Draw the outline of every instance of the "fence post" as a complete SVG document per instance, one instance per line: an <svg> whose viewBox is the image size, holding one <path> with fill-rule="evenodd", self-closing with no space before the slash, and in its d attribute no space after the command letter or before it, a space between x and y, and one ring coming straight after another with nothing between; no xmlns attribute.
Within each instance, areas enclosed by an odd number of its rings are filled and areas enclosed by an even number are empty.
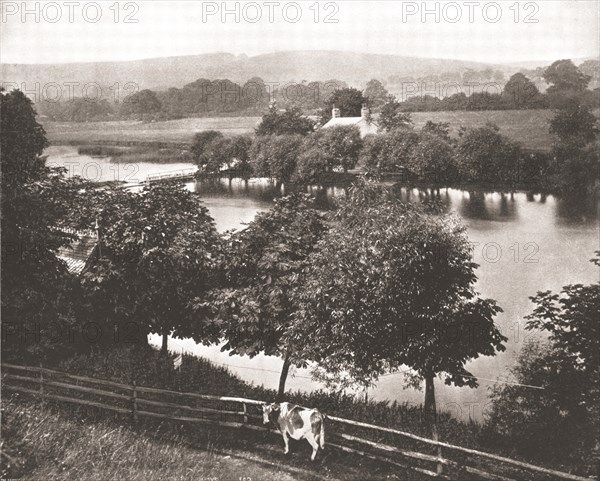
<svg viewBox="0 0 600 481"><path fill-rule="evenodd" d="M133 424L137 423L138 419L137 393L136 384L135 380L133 381L132 382L132 414Z"/></svg>
<svg viewBox="0 0 600 481"><path fill-rule="evenodd" d="M248 423L247 408L246 404L244 401L243 406L244 420L244 424L246 424Z"/></svg>
<svg viewBox="0 0 600 481"><path fill-rule="evenodd" d="M441 462L442 456L442 448L438 445L436 449L438 460L436 470L438 476L439 476L443 475L443 471L444 467L443 463ZM437 423L435 419L434 422L432 429L432 437L434 441L438 442L439 438L437 430Z"/></svg>

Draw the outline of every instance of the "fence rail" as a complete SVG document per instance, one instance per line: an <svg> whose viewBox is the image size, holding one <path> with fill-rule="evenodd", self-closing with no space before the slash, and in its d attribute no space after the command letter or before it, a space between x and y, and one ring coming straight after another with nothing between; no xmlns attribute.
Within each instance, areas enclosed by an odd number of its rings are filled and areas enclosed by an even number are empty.
<svg viewBox="0 0 600 481"><path fill-rule="evenodd" d="M261 424L262 416L259 407L266 403L258 400L224 396L216 396L147 387L82 376L45 368L2 363L2 388L59 402L72 403L106 410L130 416L134 423L141 417L173 420L183 422L216 424L222 426L255 430L265 432L269 430ZM417 472L425 476L440 479L516 481L549 480L589 481L598 478L588 478L549 469L493 454L458 446L393 429L327 415L328 429L328 446L341 451L359 455L370 459ZM78 396L91 396L102 397L102 401ZM357 435L366 432L369 439ZM71 395L65 395L62 391L68 391Z"/></svg>

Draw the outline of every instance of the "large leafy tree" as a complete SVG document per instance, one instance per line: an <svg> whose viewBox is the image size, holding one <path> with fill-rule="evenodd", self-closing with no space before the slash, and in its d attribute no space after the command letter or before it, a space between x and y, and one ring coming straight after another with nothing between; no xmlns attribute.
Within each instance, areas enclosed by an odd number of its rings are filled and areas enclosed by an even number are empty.
<svg viewBox="0 0 600 481"><path fill-rule="evenodd" d="M194 335L215 341L216 333L206 328L205 319L197 311L192 319L188 306L192 298L202 295L214 282L215 265L218 261L221 243L212 218L197 196L176 183L147 186L141 194L115 190L106 195L98 219L101 235L101 255L84 276L83 283L92 314L102 323L113 323L141 342L152 332L163 336L162 350L166 353L168 336L190 337Z"/></svg>
<svg viewBox="0 0 600 481"><path fill-rule="evenodd" d="M548 89L548 93L564 91L582 91L586 89L592 77L583 73L573 64L572 60L564 59L556 61L547 68L543 77L551 85Z"/></svg>
<svg viewBox="0 0 600 481"><path fill-rule="evenodd" d="M307 135L314 131L315 124L313 120L303 115L301 110L297 107L292 107L284 111L279 111L275 102L272 102L267 113L263 116L261 121L256 130L256 136L283 135Z"/></svg>
<svg viewBox="0 0 600 481"><path fill-rule="evenodd" d="M422 132L419 136L418 144L416 144L407 160L406 167L422 181L426 181L438 183L445 183L455 178L454 151L449 141L438 135Z"/></svg>
<svg viewBox="0 0 600 481"><path fill-rule="evenodd" d="M155 114L161 110L162 105L155 92L145 89L135 93L123 101L120 110L120 115L124 117L144 118L144 116L151 114Z"/></svg>
<svg viewBox="0 0 600 481"><path fill-rule="evenodd" d="M502 350L505 339L494 324L494 316L500 309L493 300L480 298L474 289L476 264L471 261L471 250L464 228L455 219L432 213L426 208L396 201L390 193L367 183L353 187L337 213L337 222L319 244L302 290L293 328L288 335L292 340L301 340L307 331L311 333L311 343L304 348L306 356L339 381L345 374L351 380L367 384L386 372L398 370L403 365L409 366L415 374L413 381L424 379L426 384L425 407L427 413L435 413L434 378L443 373L447 384L477 386L476 381L465 367L466 362L482 355L494 355L496 350Z"/></svg>
<svg viewBox="0 0 600 481"><path fill-rule="evenodd" d="M355 126L336 126L331 128L325 129L320 138L319 143L328 162L328 164L334 168L341 168L345 173L356 166L362 146L362 141L359 129Z"/></svg>
<svg viewBox="0 0 600 481"><path fill-rule="evenodd" d="M274 135L270 136L257 136L253 142L250 151L250 162L255 173L260 176L269 177L277 180L277 182L286 183L290 181L296 169L297 161L304 139L302 135Z"/></svg>
<svg viewBox="0 0 600 481"><path fill-rule="evenodd" d="M419 140L419 135L411 129L399 128L392 131L369 137L365 140L365 144L360 155L361 161L367 168L370 172L397 172L407 167L410 162L415 148L418 144Z"/></svg>
<svg viewBox="0 0 600 481"><path fill-rule="evenodd" d="M360 117L362 106L368 103L368 100L365 96L362 91L351 87L336 89L323 103L321 111L320 120L322 126L332 118L332 110L334 106L339 109L342 117Z"/></svg>
<svg viewBox="0 0 600 481"><path fill-rule="evenodd" d="M538 107L542 101L541 95L536 85L523 74L519 72L511 76L511 77L504 87L502 94L504 101L508 103L511 108L524 109Z"/></svg>
<svg viewBox="0 0 600 481"><path fill-rule="evenodd" d="M386 103L389 94L382 83L376 79L371 79L367 84L364 92L364 96L366 97L371 108L378 109Z"/></svg>
<svg viewBox="0 0 600 481"><path fill-rule="evenodd" d="M550 291L540 292L530 298L535 305L533 312L526 317L528 321L526 328L547 337L545 341L540 339L530 342L524 346L511 373L516 384L496 385L492 393L492 405L489 414L489 427L501 436L501 442L521 455L530 458L573 466L582 475L597 475L597 465L594 456L599 425L600 381L600 320L598 316L600 309L600 282L588 285L576 284L564 286L559 295ZM594 263L600 267L600 257L597 253ZM538 439L545 439L542 446Z"/></svg>
<svg viewBox="0 0 600 481"><path fill-rule="evenodd" d="M219 131L213 130L206 130L195 134L194 137L191 149L192 154L196 163L200 165L204 165L206 163L206 159L205 155L208 149L208 147L212 142L224 138L223 134Z"/></svg>
<svg viewBox="0 0 600 481"><path fill-rule="evenodd" d="M521 151L520 147L501 134L498 127L491 123L483 127L466 129L461 132L457 147L456 159L459 172L464 176L465 180L486 183L501 183L512 184L516 179Z"/></svg>
<svg viewBox="0 0 600 481"><path fill-rule="evenodd" d="M224 270L226 279L222 287L211 292L209 303L199 298L195 304L198 310L209 309L216 325L227 341L222 349L233 354L253 356L262 353L281 357L284 361L279 384L279 397L283 397L288 370L292 364L300 366L304 364L301 346L308 338L295 340L284 337L292 322L292 315L296 309L294 292L303 289L304 270L309 266L309 257L326 230L321 214L315 210L310 197L305 194L294 194L278 200L270 211L260 214L242 231L232 235L227 242Z"/></svg>
<svg viewBox="0 0 600 481"><path fill-rule="evenodd" d="M47 145L44 129L38 122L31 101L19 90L8 92L0 91L0 142L2 178L1 208L2 248L1 292L3 329L3 346L18 351L21 356L28 353L38 359L51 355L52 345L56 354L65 353L68 341L57 333L67 325L69 329L77 326L76 281L68 272L66 266L57 256L59 248L68 246L74 238L62 228L77 227L77 218L81 213L77 206L87 184L79 178L66 178L64 169L47 167L42 153Z"/></svg>
<svg viewBox="0 0 600 481"><path fill-rule="evenodd" d="M412 122L410 114L402 110L402 105L393 95L389 95L381 108L381 112L378 121L381 130L389 132L396 129L405 128L412 128Z"/></svg>

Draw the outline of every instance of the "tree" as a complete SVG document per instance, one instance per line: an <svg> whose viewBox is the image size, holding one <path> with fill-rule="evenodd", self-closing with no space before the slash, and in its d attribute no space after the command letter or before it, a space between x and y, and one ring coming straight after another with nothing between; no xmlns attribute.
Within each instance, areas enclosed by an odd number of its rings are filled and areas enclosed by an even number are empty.
<svg viewBox="0 0 600 481"><path fill-rule="evenodd" d="M125 192L118 188L109 193L98 216L101 233L102 253L83 277L83 284L93 313L101 323L114 323L131 333L135 330L136 338L141 341L151 332L163 336L162 352L166 354L169 334L182 338L194 336L216 342L217 332L209 330L198 312L191 319L187 307L192 298L201 296L212 285L215 266L220 254L220 238L206 207L202 204L197 195L184 189L183 185L172 183L147 186L141 194Z"/></svg>
<svg viewBox="0 0 600 481"><path fill-rule="evenodd" d="M450 143L441 136L429 133L421 133L418 141L407 160L406 167L421 180L438 183L443 183L455 178L455 174L454 151Z"/></svg>
<svg viewBox="0 0 600 481"><path fill-rule="evenodd" d="M585 144L594 140L598 133L598 120L595 115L591 112L589 107L583 106L573 101L565 108L557 111L550 123L550 133L557 136L562 143L566 143Z"/></svg>
<svg viewBox="0 0 600 481"><path fill-rule="evenodd" d="M192 146L191 151L196 163L200 165L206 161L200 157L205 153L209 144L214 141L218 139L223 139L223 134L219 131L211 130L207 130L195 134Z"/></svg>
<svg viewBox="0 0 600 481"><path fill-rule="evenodd" d="M529 299L536 305L533 311L527 318L526 329L544 334L548 339L529 342L524 346L511 373L517 384L495 385L492 394L492 408L489 414L489 428L500 434L502 443L524 456L574 466L580 475L595 475L597 470L594 454L599 423L600 380L599 337L600 283L587 285L577 284L565 286L559 295L550 291L540 292ZM598 253L593 263L600 266L600 258ZM532 389L528 386L538 386L542 389ZM545 439L542 446L538 439Z"/></svg>
<svg viewBox="0 0 600 481"><path fill-rule="evenodd" d="M131 117L142 118L147 114L154 114L160 111L162 107L160 102L157 97L156 93L148 89L144 89L131 95L123 101L120 111L120 115L124 117Z"/></svg>
<svg viewBox="0 0 600 481"><path fill-rule="evenodd" d="M300 299L293 326L288 335L292 341L301 339L307 332L311 332L311 342L304 347L305 357L316 362L334 378L340 380L345 373L351 381L367 384L386 372L393 372L405 364L414 371L416 379L424 379L426 383L425 408L428 413L435 411L433 379L444 372L448 384L476 386L476 381L464 367L466 362L481 355L493 355L496 350L503 350L504 339L492 320L500 309L493 300L480 298L474 289L476 264L472 263L470 247L465 228L454 219L422 206L398 202L390 192L365 182L353 187L335 215L336 223L319 244L302 290L298 292Z"/></svg>
<svg viewBox="0 0 600 481"><path fill-rule="evenodd" d="M535 84L529 80L526 76L521 73L515 73L509 80L504 87L502 94L504 101L508 103L511 108L521 109L532 108L540 104L542 100L541 94Z"/></svg>
<svg viewBox="0 0 600 481"><path fill-rule="evenodd" d="M520 147L499 133L499 128L491 123L483 127L466 129L462 131L457 146L456 159L459 172L468 180L476 182L503 183L510 184L514 182L517 174L521 152Z"/></svg>
<svg viewBox="0 0 600 481"><path fill-rule="evenodd" d="M30 100L19 90L7 92L0 89L0 150L2 154L1 224L2 244L1 294L3 330L2 342L5 354L18 353L20 361L29 357L37 362L48 357L63 356L76 347L63 338L56 339L58 329L74 329L77 325L78 301L77 282L57 255L59 248L68 246L74 236L65 232L64 227L76 227L76 215L83 204L82 197L89 184L79 178L69 178L65 176L66 169L47 167L43 153L48 144L43 127L36 120L36 113Z"/></svg>
<svg viewBox="0 0 600 481"><path fill-rule="evenodd" d="M298 107L293 107L282 112L279 111L275 102L270 105L268 112L262 118L262 120L256 130L256 136L279 135L307 135L314 131L315 122L304 116Z"/></svg>
<svg viewBox="0 0 600 481"><path fill-rule="evenodd" d="M322 150L322 154L325 159L330 170L334 168L341 168L346 174L349 169L355 168L362 146L362 141L359 129L355 126L336 126L322 130L318 139L318 145Z"/></svg>
<svg viewBox="0 0 600 481"><path fill-rule="evenodd" d="M246 177L250 176L252 170L249 161L249 152L252 144L252 140L249 136L243 135L225 138L221 135L208 143L204 148L202 153L198 158L196 163L207 173L218 174L225 170L231 171L235 170L237 174L242 177Z"/></svg>
<svg viewBox="0 0 600 481"><path fill-rule="evenodd" d="M207 304L211 310L213 321L221 330L222 335L227 341L222 350L235 354L253 356L262 353L281 357L284 361L279 383L278 398L283 398L289 367L294 364L300 366L305 364L301 354L300 344L284 338L289 327L296 307L294 303L294 292L303 288L304 271L309 266L308 259L318 241L323 235L326 228L321 215L315 210L311 198L305 194L295 194L278 200L270 211L258 214L246 229L232 235L227 242L224 285L212 291L208 304L201 299L195 304L202 310Z"/></svg>
<svg viewBox="0 0 600 481"><path fill-rule="evenodd" d="M297 161L304 138L300 135L274 135L272 136L259 136L254 139L250 152L250 160L253 168L257 175L275 179L281 183L289 183L296 169Z"/></svg>
<svg viewBox="0 0 600 481"><path fill-rule="evenodd" d="M428 120L421 130L422 133L426 133L435 135L439 137L448 142L451 142L450 133L450 124L445 122L441 122L437 123L430 120Z"/></svg>
<svg viewBox="0 0 600 481"><path fill-rule="evenodd" d="M546 69L543 77L548 83L552 84L548 89L548 94L567 91L573 91L577 92L585 90L592 77L583 73L575 66L571 60L557 60Z"/></svg>
<svg viewBox="0 0 600 481"><path fill-rule="evenodd" d="M381 130L385 131L389 131L401 128L409 128L412 126L412 122L410 114L402 111L402 105L394 96L390 95L384 105L382 106L380 115L378 121Z"/></svg>
<svg viewBox="0 0 600 481"><path fill-rule="evenodd" d="M366 138L364 147L360 155L361 161L367 168L371 172L398 172L407 167L413 154L413 150L419 141L419 135L412 130L408 130L403 128L399 128L389 132Z"/></svg>
<svg viewBox="0 0 600 481"><path fill-rule="evenodd" d="M319 133L314 134L306 137L301 147L297 162L295 177L296 181L307 183L320 183L331 170L329 163L329 159L325 156L325 153L319 142Z"/></svg>
<svg viewBox="0 0 600 481"><path fill-rule="evenodd" d="M332 117L332 111L334 107L339 109L342 117L360 117L361 115L362 106L368 103L368 99L363 94L360 90L350 87L346 88L336 89L323 103L320 116L320 124L323 125L329 121Z"/></svg>
<svg viewBox="0 0 600 481"><path fill-rule="evenodd" d="M375 79L371 79L367 84L363 95L367 98L369 106L374 109L378 109L385 104L389 95L388 92L380 81Z"/></svg>

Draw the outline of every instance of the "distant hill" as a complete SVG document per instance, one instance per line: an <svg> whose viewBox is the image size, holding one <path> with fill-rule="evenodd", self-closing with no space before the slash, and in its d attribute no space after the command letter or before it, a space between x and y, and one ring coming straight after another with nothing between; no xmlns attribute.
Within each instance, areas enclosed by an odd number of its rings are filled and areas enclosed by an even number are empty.
<svg viewBox="0 0 600 481"><path fill-rule="evenodd" d="M517 66L495 65L468 61L332 51L293 51L251 56L222 53L149 59L132 61L55 64L6 64L0 66L0 79L4 82L26 83L28 89L37 82L42 85L52 82L63 84L67 82L78 82L82 85L93 81L102 86L109 86L119 82L121 86L130 81L138 84L140 89L147 88L157 90L183 86L199 78L218 79L226 78L236 82L243 82L255 76L261 77L266 82L309 81L339 79L357 87L362 86L371 78L386 79L392 75L420 77L445 72L462 72L468 69L482 70L488 67L501 70L509 74L517 70Z"/></svg>

